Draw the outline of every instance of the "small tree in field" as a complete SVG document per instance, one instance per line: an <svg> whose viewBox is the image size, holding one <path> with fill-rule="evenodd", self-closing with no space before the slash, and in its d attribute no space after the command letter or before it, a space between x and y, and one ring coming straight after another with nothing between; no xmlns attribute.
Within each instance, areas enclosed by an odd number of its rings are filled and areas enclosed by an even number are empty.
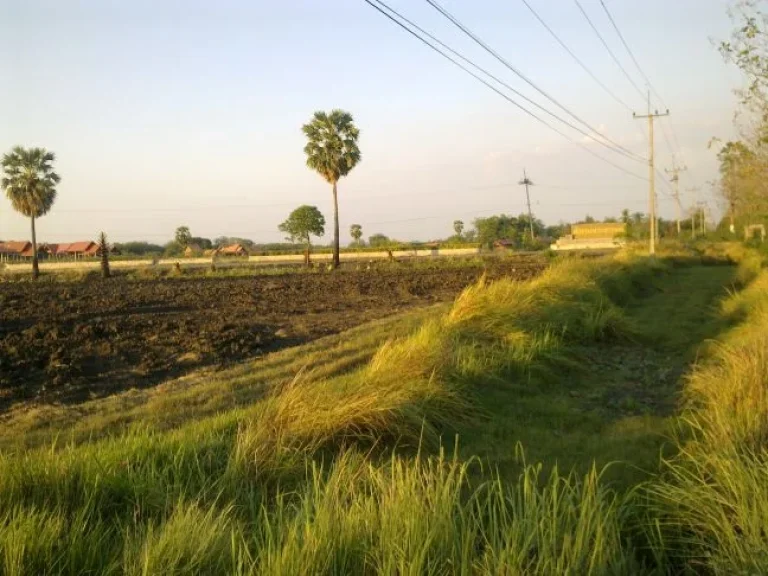
<svg viewBox="0 0 768 576"><path fill-rule="evenodd" d="M18 146L13 148L11 152L4 155L2 159L2 167L5 175L0 182L0 186L4 189L14 209L31 220L32 260L32 274L34 279L39 278L39 270L35 223L36 219L46 214L51 208L56 198L56 186L60 181L59 175L54 172L52 164L56 155L41 148L32 148L28 149Z"/></svg>
<svg viewBox="0 0 768 576"><path fill-rule="evenodd" d="M101 270L103 278L109 278L110 274L109 257L110 247L107 240L106 234L102 231L99 236L98 243L98 250L101 260Z"/></svg>
<svg viewBox="0 0 768 576"><path fill-rule="evenodd" d="M352 224L350 227L350 235L353 239L354 243L359 246L360 245L360 241L363 235L362 226L359 224Z"/></svg>
<svg viewBox="0 0 768 576"><path fill-rule="evenodd" d="M332 186L334 207L333 267L339 267L339 227L337 185L340 178L348 175L360 160L361 155L357 142L360 130L354 125L352 114L341 110L332 110L329 114L322 111L317 111L310 122L302 127L308 141L304 149L307 158L306 165L317 172Z"/></svg>
<svg viewBox="0 0 768 576"><path fill-rule="evenodd" d="M455 220L453 223L453 227L455 234L458 239L461 239L464 228L464 222L460 220Z"/></svg>
<svg viewBox="0 0 768 576"><path fill-rule="evenodd" d="M183 250L190 244L192 237L189 227L185 226L181 226L176 229L175 234L175 240Z"/></svg>
<svg viewBox="0 0 768 576"><path fill-rule="evenodd" d="M325 218L316 206L302 205L290 213L289 217L283 223L278 226L279 230L287 234L287 239L293 242L300 242L305 243L306 247L305 252L305 265L309 266L310 262L310 252L311 246L310 239L311 235L319 237L324 235Z"/></svg>

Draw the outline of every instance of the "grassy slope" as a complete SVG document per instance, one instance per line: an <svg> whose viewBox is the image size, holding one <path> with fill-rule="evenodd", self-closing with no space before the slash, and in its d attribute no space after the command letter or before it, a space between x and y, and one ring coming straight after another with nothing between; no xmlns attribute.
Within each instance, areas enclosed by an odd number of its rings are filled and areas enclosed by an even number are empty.
<svg viewBox="0 0 768 576"><path fill-rule="evenodd" d="M218 371L208 370L171 381L151 389L133 390L106 398L69 406L20 407L0 418L0 448L8 450L49 444L55 439L65 442L91 440L110 434L120 433L135 425L154 430L167 430L180 425L258 402L275 387L291 381L298 373L308 370L317 378L329 378L340 375L369 361L382 343L393 336L405 336L434 314L446 309L448 305L439 305L407 312L360 326L340 334L328 336L307 344L269 354L262 359L245 362L237 366Z"/></svg>
<svg viewBox="0 0 768 576"><path fill-rule="evenodd" d="M570 352L576 365L572 368L561 367L555 375L548 371L530 375L530 379L515 386L490 384L483 388L482 403L491 418L478 427L462 432L463 453L477 455L514 474L520 468L512 448L517 441L523 444L529 461L558 463L561 469L575 468L585 474L595 461L599 467L612 463L605 476L625 486L634 484L658 469L658 453L666 442L682 384L681 377L705 341L716 336L726 322L718 313L717 303L723 298L735 275L735 267L680 267L657 279L647 295L633 300L625 309L634 333L630 339L592 343L588 346L575 345Z"/></svg>
<svg viewBox="0 0 768 576"><path fill-rule="evenodd" d="M348 373L308 374L249 406L158 434L145 431L70 448L0 456L0 560L7 573L76 573L88 567L100 572L129 573L373 573L635 573L649 571L620 537L626 527L624 507L591 472L584 477L543 476L529 467L512 483L516 439L524 439L529 458L590 467L590 457L630 460L646 470L657 453L658 437L678 389L674 381L703 341L733 320L710 313L732 277L733 268L683 268L666 272L644 261L624 265L571 263L529 284L500 283L467 291L447 314L438 315L407 337L380 348L369 363ZM381 462L375 456L385 445L422 442L423 451L461 422L463 454L478 453L502 465L503 481L476 486L466 500L470 469L462 462L394 456ZM216 390L202 382L179 390L179 402L164 403L160 415L182 406L172 423L207 413L205 395ZM261 397L256 377L243 373L242 402ZM142 401L133 415L139 422L154 412ZM616 476L623 487L636 478L624 470ZM659 291L635 299L629 295L654 288ZM292 487L288 494L274 493L277 484ZM377 451L365 458L353 448ZM585 357L593 360L588 367L574 362Z"/></svg>

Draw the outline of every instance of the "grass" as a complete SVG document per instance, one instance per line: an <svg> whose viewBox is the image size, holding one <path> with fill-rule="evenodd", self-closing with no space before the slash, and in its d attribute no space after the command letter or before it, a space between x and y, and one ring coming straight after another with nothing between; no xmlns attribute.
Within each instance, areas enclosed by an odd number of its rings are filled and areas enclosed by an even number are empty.
<svg viewBox="0 0 768 576"><path fill-rule="evenodd" d="M746 289L725 302L725 315L737 314L743 323L731 331L717 347L710 361L701 366L691 375L686 390L687 408L683 416L684 426L678 442L680 450L678 455L663 462L661 479L647 488L654 512L661 520L657 546L675 561L691 568L699 566L718 574L752 574L768 572L768 545L765 529L768 512L768 332L768 271L763 271Z"/></svg>
<svg viewBox="0 0 768 576"><path fill-rule="evenodd" d="M12 418L2 433L6 450L0 453L0 572L7 574L207 574L653 574L671 571L764 572L767 545L762 530L768 498L765 486L765 344L766 272L744 285L733 267L694 267L631 256L597 260L566 259L532 282L482 282L466 290L453 304L378 323L310 346L282 352L223 374L181 380L156 393L143 391L124 411L126 398L101 401L85 408L83 416L64 409L49 426L44 416ZM648 468L659 461L660 434L677 424L677 453L664 456L660 476L613 474L618 464L604 467L606 457L630 462L625 468ZM687 378L685 419L673 421L677 379L697 357L702 340L718 336L724 343L703 348L706 357ZM45 446L59 429L78 426L75 435ZM12 439L25 431L43 446L27 448ZM727 285L735 290L719 308ZM530 464L523 458L519 440L524 442Z"/></svg>

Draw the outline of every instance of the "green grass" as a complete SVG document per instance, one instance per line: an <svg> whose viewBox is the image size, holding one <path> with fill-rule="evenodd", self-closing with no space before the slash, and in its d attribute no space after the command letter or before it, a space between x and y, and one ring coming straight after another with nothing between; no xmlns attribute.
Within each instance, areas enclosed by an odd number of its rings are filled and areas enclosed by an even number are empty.
<svg viewBox="0 0 768 576"><path fill-rule="evenodd" d="M767 546L762 528L768 503L765 478L765 344L766 272L745 285L734 266L704 267L686 262L620 256L601 260L566 259L530 283L503 281L470 287L452 304L394 318L214 375L203 374L148 391L40 414L15 414L0 433L5 450L0 454L0 574L196 574L659 574L671 571L764 572ZM679 395L687 400L683 419L674 419ZM724 340L720 346L702 344L713 337Z"/></svg>

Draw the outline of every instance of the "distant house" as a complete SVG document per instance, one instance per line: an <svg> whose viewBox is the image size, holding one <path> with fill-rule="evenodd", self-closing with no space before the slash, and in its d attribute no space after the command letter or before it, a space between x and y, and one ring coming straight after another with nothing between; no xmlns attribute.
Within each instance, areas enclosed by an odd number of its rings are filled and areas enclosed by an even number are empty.
<svg viewBox="0 0 768 576"><path fill-rule="evenodd" d="M75 259L96 256L99 251L98 244L92 241L81 241L81 242L54 244L49 245L49 248L54 256L58 258L65 258L70 257Z"/></svg>
<svg viewBox="0 0 768 576"><path fill-rule="evenodd" d="M608 250L621 248L625 244L626 226L622 223L585 223L581 224L572 224L571 229L571 234L564 236L550 247L554 250Z"/></svg>
<svg viewBox="0 0 768 576"><path fill-rule="evenodd" d="M11 241L7 242L0 242L0 261L6 262L16 260L21 260L31 258L33 252L31 242L25 241Z"/></svg>
<svg viewBox="0 0 768 576"><path fill-rule="evenodd" d="M218 249L217 254L223 256L247 256L248 254L247 250L243 246L242 244L233 244Z"/></svg>
<svg viewBox="0 0 768 576"><path fill-rule="evenodd" d="M505 250L514 249L518 246L515 241L507 239L499 239L492 244L495 249Z"/></svg>

